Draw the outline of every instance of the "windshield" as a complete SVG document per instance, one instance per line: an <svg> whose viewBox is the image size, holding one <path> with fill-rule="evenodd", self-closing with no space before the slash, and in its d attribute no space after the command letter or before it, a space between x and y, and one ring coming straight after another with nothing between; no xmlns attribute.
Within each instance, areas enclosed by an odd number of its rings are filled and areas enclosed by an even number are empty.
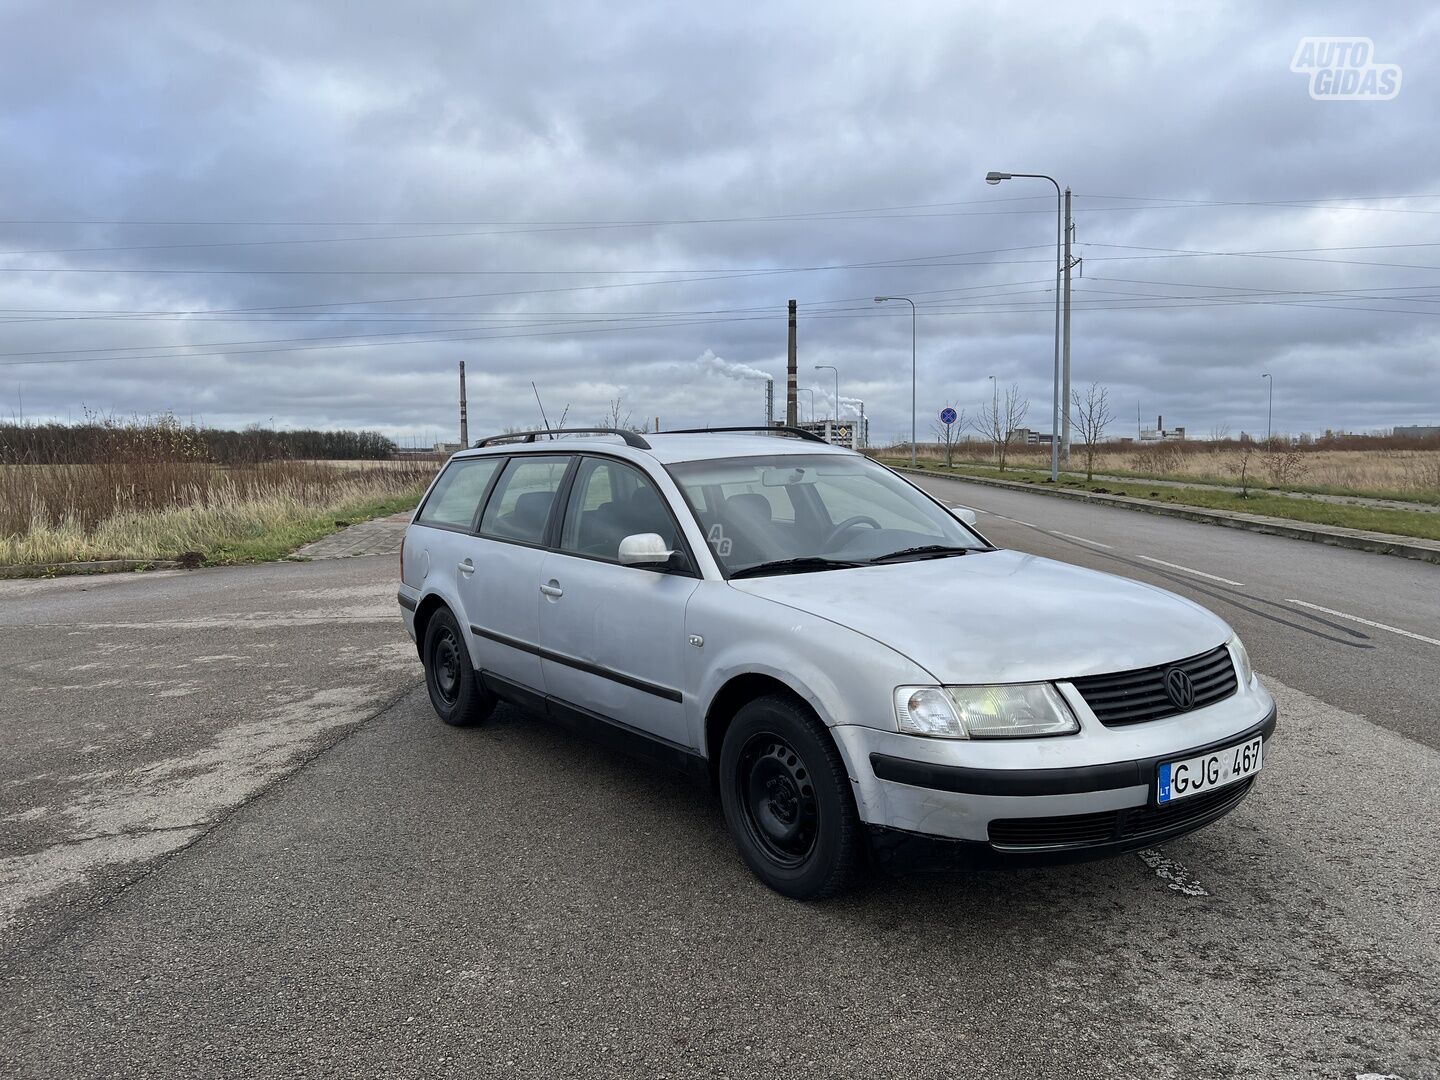
<svg viewBox="0 0 1440 1080"><path fill-rule="evenodd" d="M715 558L730 576L752 570L823 570L832 562L843 567L909 558L941 557L986 548L984 542L949 513L899 477L864 457L831 455L773 455L677 463L669 468L700 524Z"/></svg>

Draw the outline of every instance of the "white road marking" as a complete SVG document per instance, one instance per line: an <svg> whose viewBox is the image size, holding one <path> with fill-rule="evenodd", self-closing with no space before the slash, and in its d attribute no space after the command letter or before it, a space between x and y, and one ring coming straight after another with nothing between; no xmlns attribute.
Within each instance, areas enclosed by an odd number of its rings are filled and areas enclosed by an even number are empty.
<svg viewBox="0 0 1440 1080"><path fill-rule="evenodd" d="M1167 883L1168 888L1188 896L1206 896L1211 895L1197 879L1181 864L1167 857L1158 849L1145 849L1137 852L1139 858Z"/></svg>
<svg viewBox="0 0 1440 1080"><path fill-rule="evenodd" d="M1243 586L1243 583L1201 571L1178 564L1168 562L1144 555L1136 556L1143 560L1200 577L1234 586Z"/></svg>
<svg viewBox="0 0 1440 1080"><path fill-rule="evenodd" d="M1050 530L1053 535L1107 549L1111 549L1111 545L1106 544L1086 538L1054 530Z"/></svg>
<svg viewBox="0 0 1440 1080"><path fill-rule="evenodd" d="M1295 599L1287 599L1286 602L1322 612L1375 628L1434 645L1440 646L1440 640L1399 628L1304 601Z"/></svg>

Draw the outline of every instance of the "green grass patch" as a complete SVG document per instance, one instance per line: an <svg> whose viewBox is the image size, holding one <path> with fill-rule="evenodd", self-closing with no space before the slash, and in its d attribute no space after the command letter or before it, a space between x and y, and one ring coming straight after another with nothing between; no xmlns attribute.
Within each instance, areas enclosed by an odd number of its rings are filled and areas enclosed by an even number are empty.
<svg viewBox="0 0 1440 1080"><path fill-rule="evenodd" d="M1416 511L1381 509L1296 498L1260 489L1252 490L1248 497L1225 490L1188 487L1161 487L1132 482L1102 481L1087 482L1081 477L1062 475L1058 486L1066 489L1127 496L1154 502L1281 518L1300 522L1341 527L1440 541L1440 514ZM957 464L954 468L926 467L926 474L962 479L967 475L997 478L1044 487L1052 486L1048 472L1026 469L1007 469L1003 473L992 467ZM889 459L887 464L908 466L908 461Z"/></svg>
<svg viewBox="0 0 1440 1080"><path fill-rule="evenodd" d="M271 561L285 557L302 547L351 525L414 509L424 491L423 487L407 495L343 504L339 507L325 512L311 512L293 519L272 522L254 529L249 534L217 539L213 546L201 552L207 565L235 565Z"/></svg>

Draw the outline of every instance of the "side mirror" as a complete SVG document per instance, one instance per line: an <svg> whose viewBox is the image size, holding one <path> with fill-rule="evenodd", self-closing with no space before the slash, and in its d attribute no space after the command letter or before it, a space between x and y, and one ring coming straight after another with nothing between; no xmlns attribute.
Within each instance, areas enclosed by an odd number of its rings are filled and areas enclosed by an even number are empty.
<svg viewBox="0 0 1440 1080"><path fill-rule="evenodd" d="M978 524L978 516L975 510L965 506L954 506L950 508L953 515L966 524L973 526Z"/></svg>
<svg viewBox="0 0 1440 1080"><path fill-rule="evenodd" d="M659 534L651 533L640 533L627 536L621 540L618 550L618 560L623 565L640 567L667 568L672 567L672 559L677 553L670 549Z"/></svg>

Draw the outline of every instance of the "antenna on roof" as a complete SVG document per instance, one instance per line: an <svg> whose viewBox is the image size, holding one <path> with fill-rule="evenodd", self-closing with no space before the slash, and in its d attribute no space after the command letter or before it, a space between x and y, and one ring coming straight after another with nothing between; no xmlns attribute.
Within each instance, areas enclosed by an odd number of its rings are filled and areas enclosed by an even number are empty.
<svg viewBox="0 0 1440 1080"><path fill-rule="evenodd" d="M546 417L544 408L534 381L532 379L531 383L533 391L540 409L545 430L549 434L551 439L555 438L548 423L548 418Z"/></svg>

